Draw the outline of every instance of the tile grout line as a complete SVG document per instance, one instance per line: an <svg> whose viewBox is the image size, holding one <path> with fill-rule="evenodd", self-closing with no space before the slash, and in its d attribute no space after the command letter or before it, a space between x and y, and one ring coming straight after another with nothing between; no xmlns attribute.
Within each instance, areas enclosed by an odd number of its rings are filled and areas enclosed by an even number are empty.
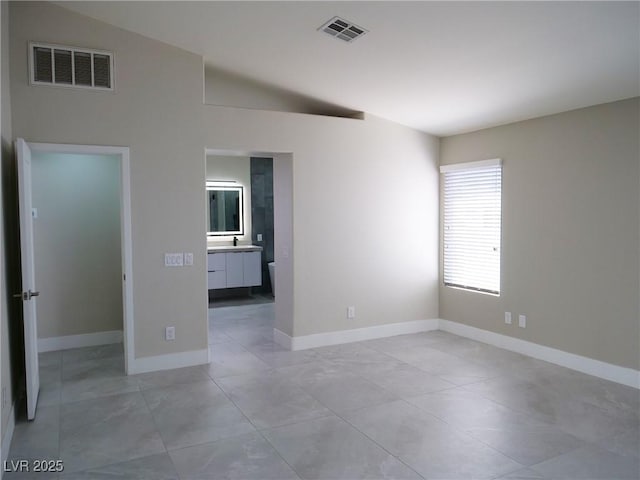
<svg viewBox="0 0 640 480"><path fill-rule="evenodd" d="M384 446L379 443L364 432L359 429L345 418L338 414L335 415L342 420L348 425L361 434L366 438L376 445L393 458L394 458L399 462L415 473L421 478L426 480L426 478L422 475L400 458L387 450ZM360 410L360 409L351 410L351 411ZM367 406L362 408L368 408ZM393 401L398 401L397 399ZM391 403L390 401L386 403Z"/></svg>
<svg viewBox="0 0 640 480"><path fill-rule="evenodd" d="M214 384L219 388L228 400L243 416L254 428L257 434L258 433L276 453L281 459L298 477L302 479L302 478L294 468L286 460L282 455L279 450L275 447L263 433L245 414L238 406L222 387L218 384L214 378L209 375Z"/></svg>
<svg viewBox="0 0 640 480"><path fill-rule="evenodd" d="M256 430L256 431L276 453L282 460L299 478L303 478L295 468L291 465L287 461L273 443L266 437L264 432L270 429L284 427L303 422L316 420L319 418L327 418L330 416L321 416L313 419L305 420L298 422L294 422L287 424L270 427L263 429L258 428L244 413L222 387L217 382L215 378L210 373L209 376L212 380L235 407ZM259 356L254 354L245 347L237 342L234 338L229 336L232 342L236 343L242 347L246 351L264 362ZM334 412L317 399L311 395L311 396L330 412L334 414ZM268 371L274 371L277 370L270 365ZM307 391L306 393L310 395Z"/></svg>
<svg viewBox="0 0 640 480"><path fill-rule="evenodd" d="M139 383L136 378L136 383L137 391L116 393L107 395L103 395L93 398L63 403L61 398L59 414L59 428L58 432L59 438L59 452L61 448L62 422L62 409L63 405L72 405L78 403L89 401L94 401L115 396L133 394L138 393L144 402L145 408L154 423L154 427L165 448L165 453L167 453L166 446L159 432L155 423L155 419L152 414L140 387ZM84 472L107 467L145 458L156 455L159 453L131 458L124 461L110 463L102 465L91 467L71 473L80 474ZM64 367L64 363L63 359L64 351L61 351L61 382L63 377L62 370ZM106 422L106 419L90 424L93 425ZM127 377L123 370L123 378ZM120 377L107 377L110 378L122 378ZM120 356L118 355L112 358L116 358ZM91 348L89 347L81 347L84 348ZM57 457L60 458L60 453Z"/></svg>
<svg viewBox="0 0 640 480"><path fill-rule="evenodd" d="M436 415L421 409L402 397L398 397L397 399L377 404L360 407L343 412L344 414L395 402L400 401L411 407L444 423L452 429L456 433L473 439L484 445L493 451L508 458L521 466L516 471L527 467L509 456L473 436L464 430L457 427ZM421 477L421 475L397 456L390 452L383 446L358 428L350 422L340 413L323 404L321 400L315 397L310 391L306 392L321 403L337 417L341 419L345 422L381 448L390 455L405 465ZM349 373L377 386L389 393L397 395L386 388L378 385L362 375L349 370ZM399 361L406 365L417 367L394 357L387 353L376 349L367 345L363 345L367 348ZM461 387L452 383L451 386L442 389L424 393L423 395L428 395L434 393L438 393L454 389ZM331 359L323 357L324 360L331 362ZM433 376L440 378L436 375Z"/></svg>

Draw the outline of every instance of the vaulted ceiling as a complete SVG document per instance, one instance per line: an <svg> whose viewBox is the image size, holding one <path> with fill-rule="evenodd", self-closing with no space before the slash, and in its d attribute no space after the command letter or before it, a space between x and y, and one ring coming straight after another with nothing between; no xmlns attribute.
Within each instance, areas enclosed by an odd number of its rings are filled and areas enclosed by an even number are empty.
<svg viewBox="0 0 640 480"><path fill-rule="evenodd" d="M434 134L444 136L640 95L640 2L410 2L386 1L290 2L213 2L90 2L59 2L69 9L204 56L205 62L225 71L348 109L367 112ZM336 15L367 29L369 33L348 44L317 29Z"/></svg>

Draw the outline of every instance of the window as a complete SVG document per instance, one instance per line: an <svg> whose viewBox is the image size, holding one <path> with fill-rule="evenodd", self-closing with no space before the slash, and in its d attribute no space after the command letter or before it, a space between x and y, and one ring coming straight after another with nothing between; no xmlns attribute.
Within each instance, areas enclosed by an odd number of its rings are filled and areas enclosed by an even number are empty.
<svg viewBox="0 0 640 480"><path fill-rule="evenodd" d="M113 90L113 54L108 52L53 45L30 43L30 52L31 82L34 85L53 85L66 87L85 88L101 90Z"/></svg>
<svg viewBox="0 0 640 480"><path fill-rule="evenodd" d="M500 294L501 206L501 182L502 172L501 159L441 166L440 170L444 177L444 204L443 213L444 240L443 247L444 285L495 294Z"/></svg>

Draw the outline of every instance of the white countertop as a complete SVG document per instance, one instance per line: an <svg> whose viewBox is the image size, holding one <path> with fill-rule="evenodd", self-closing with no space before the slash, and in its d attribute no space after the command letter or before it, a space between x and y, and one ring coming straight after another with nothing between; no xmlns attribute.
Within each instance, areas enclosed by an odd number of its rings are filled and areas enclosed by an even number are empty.
<svg viewBox="0 0 640 480"><path fill-rule="evenodd" d="M235 246L231 245L208 245L207 249L208 253L238 252L262 251L263 247L255 245L239 245Z"/></svg>

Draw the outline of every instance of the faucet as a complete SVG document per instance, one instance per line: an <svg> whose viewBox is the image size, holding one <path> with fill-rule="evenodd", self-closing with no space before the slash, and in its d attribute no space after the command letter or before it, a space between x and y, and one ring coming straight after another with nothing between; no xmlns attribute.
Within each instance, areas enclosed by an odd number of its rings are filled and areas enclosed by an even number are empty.
<svg viewBox="0 0 640 480"><path fill-rule="evenodd" d="M238 239L235 235L233 238L233 245L236 246L237 246L238 242Z"/></svg>

